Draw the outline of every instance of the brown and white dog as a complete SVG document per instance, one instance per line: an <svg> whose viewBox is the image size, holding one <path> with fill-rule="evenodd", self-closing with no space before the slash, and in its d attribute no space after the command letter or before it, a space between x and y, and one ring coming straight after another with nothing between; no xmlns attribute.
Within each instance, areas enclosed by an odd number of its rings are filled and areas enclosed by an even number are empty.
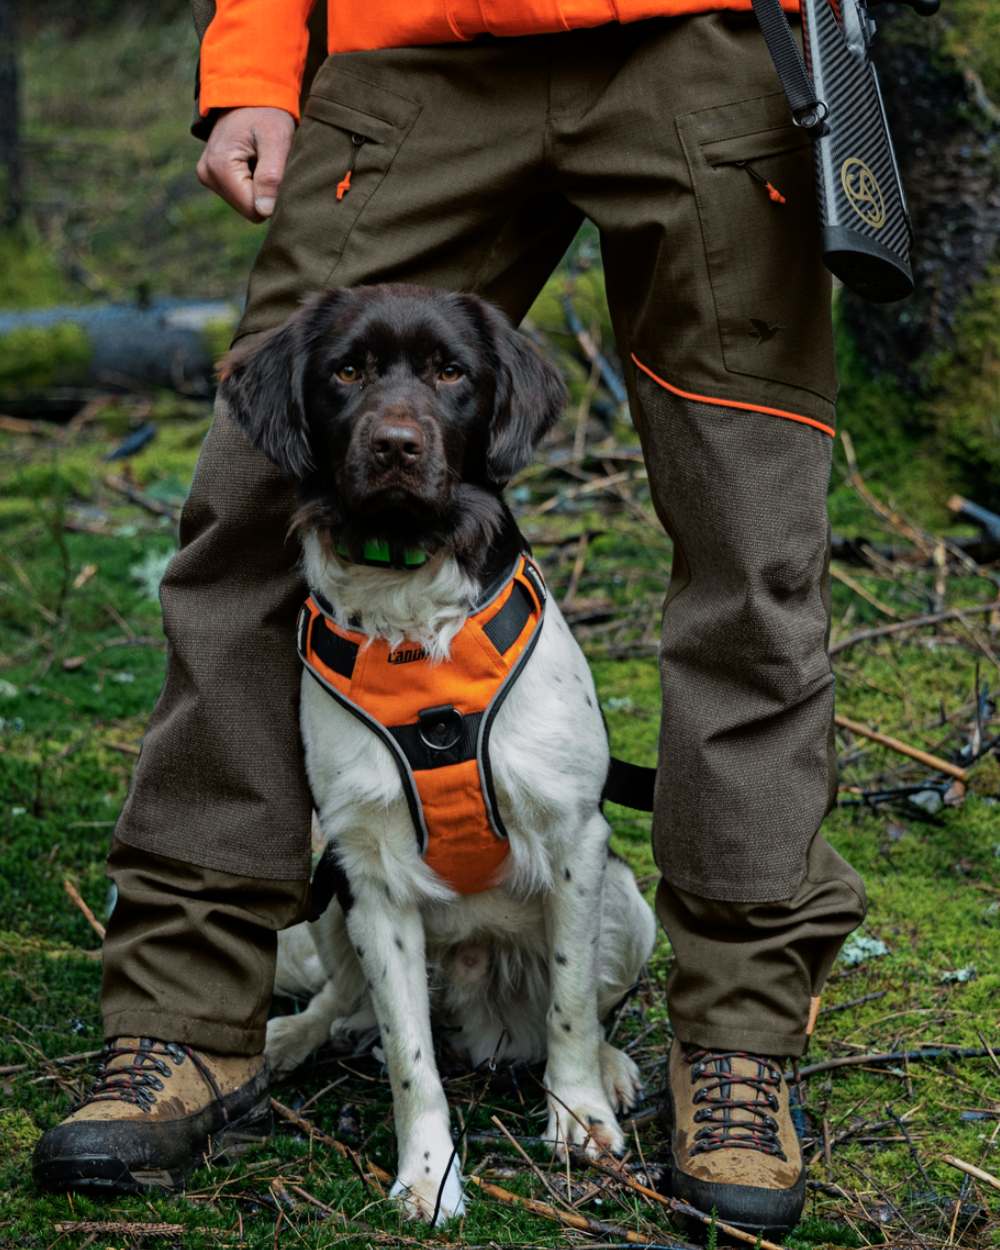
<svg viewBox="0 0 1000 1250"><path fill-rule="evenodd" d="M308 775L322 832L347 885L321 918L280 935L277 989L313 996L303 1013L270 1021L266 1051L275 1070L287 1073L327 1040L378 1030L389 1071L398 1141L396 1196L409 1216L442 1221L463 1212L463 1191L432 1039L432 1019L453 1052L473 1066L487 1059L546 1061L550 1138L558 1155L570 1145L620 1151L625 1144L615 1113L633 1104L640 1084L635 1063L604 1040L602 1021L635 982L655 940L655 922L626 864L607 853L609 830L599 805L610 756L590 670L555 603L549 602L530 660L498 709L489 742L493 789L510 845L493 885L476 893L458 894L422 859L399 770L386 744L305 672L301 692L301 721ZM502 497L502 486L522 468L561 410L565 391L556 371L497 310L475 297L402 285L331 291L314 298L277 331L248 348L235 347L225 363L222 396L252 442L299 482L302 504L295 521L303 542L305 578L339 625L395 647L415 644L433 658L444 658L485 588L515 562L525 544ZM417 568L373 568L359 561L376 538L384 549L417 548L427 557Z"/></svg>

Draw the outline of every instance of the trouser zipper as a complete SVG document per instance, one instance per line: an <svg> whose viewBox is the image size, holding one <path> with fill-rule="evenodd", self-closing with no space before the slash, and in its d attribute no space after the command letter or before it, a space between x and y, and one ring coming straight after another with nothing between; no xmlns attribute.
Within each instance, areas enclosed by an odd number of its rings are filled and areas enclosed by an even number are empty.
<svg viewBox="0 0 1000 1250"><path fill-rule="evenodd" d="M357 158L361 148L367 141L366 137L353 132L350 137L352 146L351 157L346 171L336 188L336 201L341 201L351 188L352 175L355 169Z"/></svg>

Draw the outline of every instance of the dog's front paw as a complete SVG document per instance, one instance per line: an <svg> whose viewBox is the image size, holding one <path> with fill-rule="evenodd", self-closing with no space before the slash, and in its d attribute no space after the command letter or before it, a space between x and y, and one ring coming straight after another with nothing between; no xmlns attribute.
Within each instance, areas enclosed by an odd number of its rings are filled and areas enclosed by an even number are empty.
<svg viewBox="0 0 1000 1250"><path fill-rule="evenodd" d="M289 1073L302 1064L308 1056L326 1040L327 1030L324 1022L310 1019L307 1011L299 1015L281 1016L268 1021L266 1031L265 1054L273 1072L278 1075Z"/></svg>
<svg viewBox="0 0 1000 1250"><path fill-rule="evenodd" d="M549 1113L547 1135L557 1159L565 1159L568 1146L583 1150L589 1157L596 1158L607 1152L621 1156L625 1148L625 1138L609 1102L601 1087L577 1086L551 1086L548 1097Z"/></svg>
<svg viewBox="0 0 1000 1250"><path fill-rule="evenodd" d="M421 1220L439 1226L465 1213L464 1191L457 1156L453 1157L451 1150L442 1159L430 1150L420 1151L418 1158L401 1165L399 1174L390 1191L390 1196L398 1201L407 1219Z"/></svg>
<svg viewBox="0 0 1000 1250"><path fill-rule="evenodd" d="M627 1112L636 1104L642 1089L641 1072L636 1064L627 1054L603 1040L600 1045L599 1059L602 1084L609 1101L616 1111Z"/></svg>

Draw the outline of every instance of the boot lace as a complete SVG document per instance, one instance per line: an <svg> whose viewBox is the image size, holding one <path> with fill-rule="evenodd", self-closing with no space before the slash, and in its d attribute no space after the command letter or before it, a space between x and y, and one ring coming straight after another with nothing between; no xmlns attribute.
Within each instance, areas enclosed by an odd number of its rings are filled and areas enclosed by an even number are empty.
<svg viewBox="0 0 1000 1250"><path fill-rule="evenodd" d="M128 1039L117 1038L107 1042L102 1053L95 1081L82 1105L100 1101L132 1103L148 1114L157 1101L157 1093L165 1088L164 1082L174 1074L168 1059L177 1067L190 1059L205 1079L216 1096L222 1096L211 1073L190 1049L182 1044L149 1038ZM112 1067L114 1061L131 1055L131 1062Z"/></svg>
<svg viewBox="0 0 1000 1250"><path fill-rule="evenodd" d="M758 1151L785 1161L786 1157L780 1143L778 1121L769 1112L778 1111L782 1072L776 1061L770 1057L739 1051L717 1051L695 1048L684 1052L685 1061L691 1066L691 1083L700 1085L693 1098L694 1104L703 1104L694 1114L694 1121L707 1125L696 1133L690 1153L694 1155L723 1149L740 1148ZM739 1058L757 1066L755 1072L733 1072L732 1062ZM754 1090L753 1097L733 1097L736 1085ZM735 1118L734 1111L743 1113L739 1119Z"/></svg>

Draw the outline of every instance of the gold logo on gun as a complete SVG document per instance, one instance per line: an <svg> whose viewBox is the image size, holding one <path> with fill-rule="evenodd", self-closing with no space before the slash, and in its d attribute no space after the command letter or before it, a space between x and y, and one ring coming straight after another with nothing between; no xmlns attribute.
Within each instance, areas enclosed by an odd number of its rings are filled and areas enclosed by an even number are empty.
<svg viewBox="0 0 1000 1250"><path fill-rule="evenodd" d="M886 223L886 212L883 197L875 175L866 163L858 158L851 157L844 161L840 169L841 182L846 196L852 208L865 223L874 229L880 229Z"/></svg>

